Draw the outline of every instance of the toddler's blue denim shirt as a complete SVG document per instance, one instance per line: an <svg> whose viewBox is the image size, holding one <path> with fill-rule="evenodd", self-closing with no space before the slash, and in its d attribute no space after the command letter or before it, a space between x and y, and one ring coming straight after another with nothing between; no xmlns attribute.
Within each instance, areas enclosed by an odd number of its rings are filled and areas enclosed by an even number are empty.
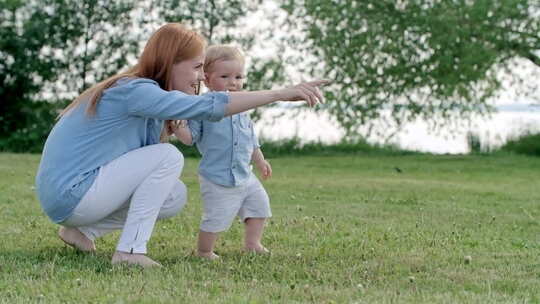
<svg viewBox="0 0 540 304"><path fill-rule="evenodd" d="M202 156L199 167L199 173L205 178L219 185L230 187L238 186L244 183L248 178L251 173L250 164L253 151L260 147L259 143L253 128L253 123L246 112L223 118L221 121L209 121L191 120L187 122L192 136L192 141L197 147Z"/></svg>

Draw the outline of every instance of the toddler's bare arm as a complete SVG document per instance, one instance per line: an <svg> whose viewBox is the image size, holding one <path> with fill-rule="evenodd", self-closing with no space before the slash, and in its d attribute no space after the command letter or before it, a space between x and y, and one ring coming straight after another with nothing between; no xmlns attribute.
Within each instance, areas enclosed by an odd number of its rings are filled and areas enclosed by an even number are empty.
<svg viewBox="0 0 540 304"><path fill-rule="evenodd" d="M192 136L186 120L180 120L174 127L173 133L183 144L188 145L192 145Z"/></svg>

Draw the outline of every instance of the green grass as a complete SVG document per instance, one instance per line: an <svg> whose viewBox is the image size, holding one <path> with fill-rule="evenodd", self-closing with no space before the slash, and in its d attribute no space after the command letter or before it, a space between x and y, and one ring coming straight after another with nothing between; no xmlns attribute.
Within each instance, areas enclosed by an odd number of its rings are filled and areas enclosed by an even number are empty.
<svg viewBox="0 0 540 304"><path fill-rule="evenodd" d="M218 242L217 252L223 257L219 262L202 261L192 256L201 212L196 173L197 159L188 159L183 178L189 189L189 204L179 216L157 223L148 254L165 265L163 269L144 270L139 268L111 266L109 262L118 234L111 235L97 241L98 253L94 255L80 254L65 246L56 236L57 227L42 214L32 188L39 155L0 154L0 303L133 303L516 303L540 303L540 190L540 162L538 158L512 155L435 156L429 155L369 155L277 158L271 160L275 177L264 184L270 194L274 216L268 224L263 242L272 252L271 257L241 254L242 226L237 222ZM468 264L465 256L472 256Z"/></svg>

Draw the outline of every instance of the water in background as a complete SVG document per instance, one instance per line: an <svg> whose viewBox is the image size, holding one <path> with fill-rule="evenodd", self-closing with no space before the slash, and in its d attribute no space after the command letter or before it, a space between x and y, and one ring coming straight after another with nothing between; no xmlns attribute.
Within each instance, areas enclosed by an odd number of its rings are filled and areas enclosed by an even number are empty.
<svg viewBox="0 0 540 304"><path fill-rule="evenodd" d="M518 137L529 132L540 133L540 106L512 104L498 106L498 112L488 117L479 117L469 126L451 130L442 130L436 133L429 130L429 126L425 123L420 121L407 124L387 142L393 144L403 149L441 154L445 153L458 154L470 152L468 137L471 133L479 139L483 149L494 149L504 144L510 139ZM255 128L259 137L274 140L285 139L297 137L303 142L319 141L325 143L335 143L340 141L345 132L333 118L326 114L309 111L298 113L280 108L271 108L264 111L261 121L257 122ZM385 139L374 137L367 141L374 143L383 143Z"/></svg>

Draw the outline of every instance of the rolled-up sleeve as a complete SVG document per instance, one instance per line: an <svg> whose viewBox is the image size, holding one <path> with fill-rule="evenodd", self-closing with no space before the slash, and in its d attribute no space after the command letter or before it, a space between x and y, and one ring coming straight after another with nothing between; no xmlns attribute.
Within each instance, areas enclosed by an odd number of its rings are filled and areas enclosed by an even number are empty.
<svg viewBox="0 0 540 304"><path fill-rule="evenodd" d="M189 95L179 91L166 91L160 88L156 82L149 79L140 78L131 81L124 87L128 113L130 115L152 118L163 120L183 120L188 119L218 121L224 117L226 111L226 107L229 102L229 95L225 92L213 92L201 95Z"/></svg>

